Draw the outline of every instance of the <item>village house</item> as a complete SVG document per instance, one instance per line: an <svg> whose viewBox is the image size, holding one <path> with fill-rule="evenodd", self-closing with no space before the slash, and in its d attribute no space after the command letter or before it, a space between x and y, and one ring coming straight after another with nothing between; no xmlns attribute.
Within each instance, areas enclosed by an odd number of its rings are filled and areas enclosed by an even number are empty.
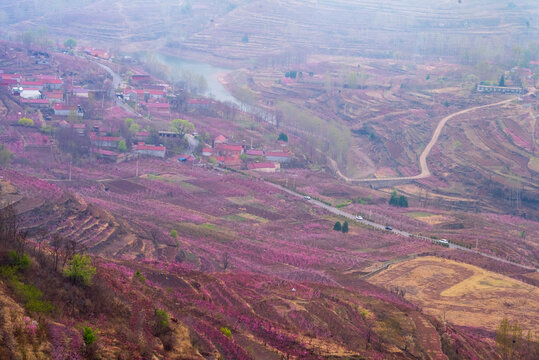
<svg viewBox="0 0 539 360"><path fill-rule="evenodd" d="M214 140L214 147L217 144L221 144L226 143L228 142L227 138L223 135L218 135Z"/></svg>
<svg viewBox="0 0 539 360"><path fill-rule="evenodd" d="M41 92L39 89L35 88L24 88L23 87L22 92L20 88L18 89L19 93L19 96L24 99L40 99L41 97Z"/></svg>
<svg viewBox="0 0 539 360"><path fill-rule="evenodd" d="M234 155L232 156L217 156L216 158L218 163L221 165L232 167L237 167L241 165L241 160L239 156L240 155Z"/></svg>
<svg viewBox="0 0 539 360"><path fill-rule="evenodd" d="M214 150L219 156L232 157L238 156L242 154L243 152L243 147L240 145L236 145L220 143L217 143L214 148Z"/></svg>
<svg viewBox="0 0 539 360"><path fill-rule="evenodd" d="M203 156L208 157L213 156L214 150L215 149L209 148L203 148L202 153Z"/></svg>
<svg viewBox="0 0 539 360"><path fill-rule="evenodd" d="M490 93L511 94L521 94L524 92L523 88L519 87L507 87L497 86L483 85L479 84L478 86L477 84L477 91L483 93Z"/></svg>
<svg viewBox="0 0 539 360"><path fill-rule="evenodd" d="M188 107L188 110L203 109L207 109L210 107L211 101L208 99L189 99L187 103Z"/></svg>
<svg viewBox="0 0 539 360"><path fill-rule="evenodd" d="M54 103L53 107L55 116L68 116L72 113L81 118L84 116L84 112L82 108L83 107L69 105L62 103Z"/></svg>
<svg viewBox="0 0 539 360"><path fill-rule="evenodd" d="M23 89L26 88L30 88L34 89L43 90L44 86L44 84L42 80L35 80L37 81L29 80L22 80L21 82L20 80L20 85Z"/></svg>
<svg viewBox="0 0 539 360"><path fill-rule="evenodd" d="M121 139L121 137L113 136L101 136L91 132L90 137L91 145L100 148L104 147L107 148L117 148L118 144Z"/></svg>
<svg viewBox="0 0 539 360"><path fill-rule="evenodd" d="M42 91L42 94L43 98L47 99L51 102L62 102L63 100L63 92L58 90L47 92L49 91Z"/></svg>
<svg viewBox="0 0 539 360"><path fill-rule="evenodd" d="M135 141L140 142L147 142L150 138L150 132L146 131L141 131L134 135L134 137Z"/></svg>
<svg viewBox="0 0 539 360"><path fill-rule="evenodd" d="M254 159L260 157L264 157L264 151L262 150L254 150L250 149L252 150L246 150L245 153L249 159Z"/></svg>
<svg viewBox="0 0 539 360"><path fill-rule="evenodd" d="M265 155L266 160L269 161L274 162L285 163L290 161L292 157L292 154L288 152L266 152Z"/></svg>
<svg viewBox="0 0 539 360"><path fill-rule="evenodd" d="M164 159L166 155L166 147L162 146L148 145L142 142L140 142L134 147L135 153L136 153L147 156L157 157L162 158Z"/></svg>
<svg viewBox="0 0 539 360"><path fill-rule="evenodd" d="M176 132L170 131L158 131L159 137L164 138L179 138L180 136L181 135Z"/></svg>
<svg viewBox="0 0 539 360"><path fill-rule="evenodd" d="M269 162L264 162L262 163L254 163L248 164L248 169L256 171L269 173L273 173L280 169L280 165L279 163Z"/></svg>
<svg viewBox="0 0 539 360"><path fill-rule="evenodd" d="M168 103L146 103L145 106L150 113L159 114L166 114L170 113L170 104Z"/></svg>
<svg viewBox="0 0 539 360"><path fill-rule="evenodd" d="M73 124L73 128L78 135L80 136L84 136L86 132L86 124Z"/></svg>
<svg viewBox="0 0 539 360"><path fill-rule="evenodd" d="M73 87L72 92L73 95L77 97L84 98L88 98L89 96L89 90L81 87Z"/></svg>
<svg viewBox="0 0 539 360"><path fill-rule="evenodd" d="M22 98L21 101L21 103L32 107L45 108L50 106L50 101L47 99L28 99Z"/></svg>
<svg viewBox="0 0 539 360"><path fill-rule="evenodd" d="M108 150L102 149L91 149L91 152L96 155L96 157L112 162L117 163L121 162L125 160L125 154L116 153L116 152Z"/></svg>
<svg viewBox="0 0 539 360"><path fill-rule="evenodd" d="M131 82L139 84L146 83L150 82L151 80L150 76L146 74L135 74L131 76Z"/></svg>

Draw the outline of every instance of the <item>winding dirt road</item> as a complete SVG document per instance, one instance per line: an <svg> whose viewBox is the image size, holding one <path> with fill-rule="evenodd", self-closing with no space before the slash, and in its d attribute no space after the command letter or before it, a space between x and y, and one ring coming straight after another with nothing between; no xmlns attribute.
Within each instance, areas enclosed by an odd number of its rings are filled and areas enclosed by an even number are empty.
<svg viewBox="0 0 539 360"><path fill-rule="evenodd" d="M334 161L331 161L338 176L348 182L366 182L370 183L374 182L395 181L400 181L398 180L407 181L421 179L428 177L431 175L427 162L427 158L438 139L444 127L448 121L456 117L473 111L490 107L493 107L509 103L515 100L515 98L511 98L502 101L490 104L478 106L459 111L443 118L438 124L429 143L427 145L420 156L420 163L421 173L415 176L401 177L377 178L350 178L341 173Z"/></svg>

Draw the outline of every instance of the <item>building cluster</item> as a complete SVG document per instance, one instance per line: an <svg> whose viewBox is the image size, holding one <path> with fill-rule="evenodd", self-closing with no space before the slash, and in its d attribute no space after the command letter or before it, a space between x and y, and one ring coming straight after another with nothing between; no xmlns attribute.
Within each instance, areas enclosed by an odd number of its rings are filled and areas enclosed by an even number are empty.
<svg viewBox="0 0 539 360"><path fill-rule="evenodd" d="M145 113L149 115L165 116L170 115L171 107L167 98L169 87L167 84L153 84L150 76L146 74L135 74L130 77L129 85L122 92L117 94L117 96L129 102L142 113Z"/></svg>
<svg viewBox="0 0 539 360"><path fill-rule="evenodd" d="M0 86L8 88L11 93L18 99L21 105L37 108L46 109L50 109L50 113L60 117L76 116L82 118L84 115L84 111L80 105L70 105L66 99L88 98L90 91L80 86L67 86L62 79L54 75L37 75L23 76L19 74L11 74L3 73L0 69Z"/></svg>
<svg viewBox="0 0 539 360"><path fill-rule="evenodd" d="M291 152L287 149L282 148L277 150L259 150L249 148L245 145L230 142L224 135L218 135L213 142L213 147L202 148L202 156L208 160L212 159L221 165L229 167L235 167L239 168L243 166L250 170L265 172L274 172L279 169L282 163L290 162L293 156Z"/></svg>

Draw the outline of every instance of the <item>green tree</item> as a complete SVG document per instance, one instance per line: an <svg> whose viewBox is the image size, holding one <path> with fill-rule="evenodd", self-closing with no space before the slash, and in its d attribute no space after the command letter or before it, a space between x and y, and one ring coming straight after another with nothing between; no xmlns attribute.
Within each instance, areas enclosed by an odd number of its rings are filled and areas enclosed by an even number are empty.
<svg viewBox="0 0 539 360"><path fill-rule="evenodd" d="M136 135L140 130L140 126L137 124L133 122L128 128L129 133L132 135Z"/></svg>
<svg viewBox="0 0 539 360"><path fill-rule="evenodd" d="M278 140L281 141L288 142L288 137L285 133L281 132L278 137Z"/></svg>
<svg viewBox="0 0 539 360"><path fill-rule="evenodd" d="M342 227L341 228L341 224L338 220L334 225L333 230L337 231L341 231Z"/></svg>
<svg viewBox="0 0 539 360"><path fill-rule="evenodd" d="M32 119L24 117L23 117L18 120L18 124L22 126L31 127L29 126L34 126L34 121Z"/></svg>
<svg viewBox="0 0 539 360"><path fill-rule="evenodd" d="M93 277L96 273L96 268L92 266L91 258L87 255L75 254L73 258L68 264L64 271L64 275L69 279L75 283L83 284L88 286L91 285Z"/></svg>
<svg viewBox="0 0 539 360"><path fill-rule="evenodd" d="M342 233L348 233L349 229L348 223L346 220L343 224L342 229L341 228Z"/></svg>
<svg viewBox="0 0 539 360"><path fill-rule="evenodd" d="M97 339L97 337L94 331L91 327L87 326L85 326L83 330L83 334L82 336L84 343L88 346L92 345Z"/></svg>
<svg viewBox="0 0 539 360"><path fill-rule="evenodd" d="M164 310L158 309L155 310L154 329L155 333L159 336L169 331L170 330L169 325L169 317L168 313Z"/></svg>
<svg viewBox="0 0 539 360"><path fill-rule="evenodd" d="M64 45L66 48L73 49L77 44L75 40L71 38L68 38L64 43Z"/></svg>
<svg viewBox="0 0 539 360"><path fill-rule="evenodd" d="M504 87L505 85L505 77L503 73L500 79L499 84L500 87Z"/></svg>
<svg viewBox="0 0 539 360"><path fill-rule="evenodd" d="M125 140L124 141L123 139L118 142L118 150L122 152L128 151L127 150L127 146Z"/></svg>
<svg viewBox="0 0 539 360"><path fill-rule="evenodd" d="M126 118L125 121L125 125L128 129L134 122L135 121L131 118Z"/></svg>
<svg viewBox="0 0 539 360"><path fill-rule="evenodd" d="M195 128L193 124L187 120L179 119L174 119L170 127L170 131L175 132L180 135L181 139L187 132L191 131L194 131Z"/></svg>
<svg viewBox="0 0 539 360"><path fill-rule="evenodd" d="M13 155L9 149L3 144L0 144L0 167L3 168L8 168L10 164L13 157Z"/></svg>
<svg viewBox="0 0 539 360"><path fill-rule="evenodd" d="M396 191L397 190L394 190L389 201L389 204L393 206L400 207L408 207L408 199L403 195L399 196Z"/></svg>
<svg viewBox="0 0 539 360"><path fill-rule="evenodd" d="M221 329L220 329L224 336L225 335L227 337L231 337L231 330L227 327L221 327Z"/></svg>
<svg viewBox="0 0 539 360"><path fill-rule="evenodd" d="M170 236L176 239L178 238L178 234L177 230L173 229L170 232Z"/></svg>

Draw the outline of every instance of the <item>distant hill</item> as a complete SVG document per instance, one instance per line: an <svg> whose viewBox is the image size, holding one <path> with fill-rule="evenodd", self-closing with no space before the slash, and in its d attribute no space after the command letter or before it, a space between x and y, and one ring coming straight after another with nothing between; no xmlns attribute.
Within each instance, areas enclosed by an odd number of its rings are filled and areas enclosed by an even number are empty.
<svg viewBox="0 0 539 360"><path fill-rule="evenodd" d="M539 11L534 0L507 2L493 0L471 1L439 1L413 0L405 2L394 0L364 0L360 1L342 0L321 0L315 1L295 0L280 2L237 0L225 1L209 0L193 1L159 0L150 2L142 0L81 0L71 1L57 0L44 3L32 0L22 0L19 7L0 5L0 21L9 26L8 32L13 35L27 30L43 28L51 37L64 38L70 36L78 39L102 43L127 49L167 47L172 50L203 52L235 60L242 60L286 52L317 53L337 53L353 55L399 56L394 52L444 55L451 54L463 47L472 49L486 42L494 47L504 44L514 44L536 39L539 28Z"/></svg>

